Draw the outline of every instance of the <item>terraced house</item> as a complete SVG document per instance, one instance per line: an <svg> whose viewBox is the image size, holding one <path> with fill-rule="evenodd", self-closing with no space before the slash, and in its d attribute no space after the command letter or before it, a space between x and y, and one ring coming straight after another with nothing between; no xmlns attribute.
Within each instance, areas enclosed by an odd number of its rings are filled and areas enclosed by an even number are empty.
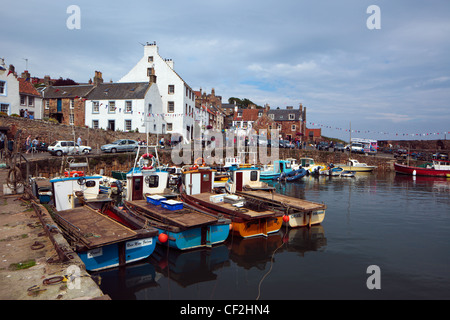
<svg viewBox="0 0 450 320"><path fill-rule="evenodd" d="M161 120L161 133L174 133L181 134L186 142L190 141L193 137L195 105L195 95L192 89L180 76L174 69L174 62L170 59L164 59L160 56L156 43L147 43L144 47L144 55L132 69L123 77L117 82L149 82L151 77L157 77L156 84L159 90L160 96L162 103L162 110L159 114L153 110L151 111L157 118Z"/></svg>
<svg viewBox="0 0 450 320"><path fill-rule="evenodd" d="M86 102L86 115L85 124L92 128L101 128L116 131L133 131L153 133L159 133L162 129L164 122L161 118L153 115L162 113L162 103L158 88L154 82L132 82L130 83L103 83L98 85L87 95Z"/></svg>

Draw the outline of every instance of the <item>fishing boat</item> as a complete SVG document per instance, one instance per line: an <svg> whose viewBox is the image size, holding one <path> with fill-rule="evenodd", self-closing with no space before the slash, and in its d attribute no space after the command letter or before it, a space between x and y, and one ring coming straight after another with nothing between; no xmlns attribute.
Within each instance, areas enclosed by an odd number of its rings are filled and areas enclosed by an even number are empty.
<svg viewBox="0 0 450 320"><path fill-rule="evenodd" d="M75 249L88 271L96 271L123 265L147 258L153 251L156 243L157 229L149 228L137 230L132 230L102 214L96 209L100 209L113 200L105 194L101 194L99 188L101 176L83 174L82 176L63 176L51 179L53 201L55 208L53 216L58 224L64 231L64 235Z"/></svg>
<svg viewBox="0 0 450 320"><path fill-rule="evenodd" d="M450 161L440 160L434 159L431 165L425 166L427 167L410 166L397 163L394 163L394 168L396 173L416 176L422 176L445 177L450 177Z"/></svg>
<svg viewBox="0 0 450 320"><path fill-rule="evenodd" d="M97 271L124 265L144 259L150 256L155 248L156 244L156 237L158 233L155 228L149 228L133 230L113 220L89 206L82 206L72 209L58 211L54 213L54 217L58 224L64 231L66 237L85 265L88 271Z"/></svg>
<svg viewBox="0 0 450 320"><path fill-rule="evenodd" d="M260 175L260 179L265 180L273 180L279 178L279 176L283 173L288 174L292 172L293 171L291 167L291 162L287 160L275 160L273 164L273 168L268 170L265 170L261 171Z"/></svg>
<svg viewBox="0 0 450 320"><path fill-rule="evenodd" d="M169 172L159 168L157 164L160 160L156 159L151 166L141 165L134 168L127 175L127 181L129 186L122 208L115 209L114 214L121 217L134 217L135 223L134 227L150 225L157 229L160 235L164 234L166 236L158 236L158 243L167 245L178 250L185 250L203 247L210 247L225 241L229 233L230 220L222 217L218 217L189 206L178 200L178 193L168 188ZM148 155L144 157L152 160L153 156Z"/></svg>
<svg viewBox="0 0 450 320"><path fill-rule="evenodd" d="M243 190L237 192L237 195L244 197L247 202L252 202L255 204L263 204L268 207L277 212L281 212L283 215L283 224L292 228L309 226L322 223L325 217L326 205L297 198L282 195L275 192L255 191L249 191Z"/></svg>
<svg viewBox="0 0 450 320"><path fill-rule="evenodd" d="M348 164L336 164L344 170L359 172L371 172L378 167L376 166L370 166L365 163L360 163L358 160L354 159L349 159L347 163Z"/></svg>
<svg viewBox="0 0 450 320"><path fill-rule="evenodd" d="M315 163L314 159L312 158L307 157L303 157L301 158L300 159L300 166L306 170L307 170L307 174L319 174L319 171L327 166L324 165Z"/></svg>
<svg viewBox="0 0 450 320"><path fill-rule="evenodd" d="M284 196L274 192L274 188L259 180L261 170L253 165L232 170L227 194L214 194L208 184L209 175L212 175L207 168L199 168L197 172L188 172L185 181L188 186L197 179L200 189L187 188L182 193L182 200L214 213L224 215L232 219L232 231L244 238L262 235L266 236L279 230L284 221L291 227L307 226L323 222L326 206L324 205L292 197Z"/></svg>
<svg viewBox="0 0 450 320"><path fill-rule="evenodd" d="M298 198L282 195L274 191L274 188L268 187L258 188L252 187L252 183L257 184L259 180L256 172L258 168L254 167L248 167L241 170L236 170L232 175L235 187L228 189L236 195L242 198L248 207L255 208L258 210L270 210L283 215L283 224L293 228L306 226L310 227L311 225L320 224L324 219L327 206L326 205Z"/></svg>
<svg viewBox="0 0 450 320"><path fill-rule="evenodd" d="M186 170L183 174L183 183L181 191L181 198L183 202L194 207L218 217L223 216L231 220L231 231L235 234L243 238L248 238L258 236L267 236L272 233L277 232L282 226L282 214L266 208L262 206L258 207L253 206L243 198L231 193L216 193L214 190L214 176L216 171L208 167L204 166ZM268 188L267 184L259 182L260 169L254 166L243 166L234 168L230 173L230 178L227 184L226 189L230 192L243 189Z"/></svg>

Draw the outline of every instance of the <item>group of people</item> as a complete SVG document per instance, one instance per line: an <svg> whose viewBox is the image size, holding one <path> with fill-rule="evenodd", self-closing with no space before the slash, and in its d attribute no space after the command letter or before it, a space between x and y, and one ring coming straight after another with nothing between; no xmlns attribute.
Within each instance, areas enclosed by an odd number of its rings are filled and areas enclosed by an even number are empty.
<svg viewBox="0 0 450 320"><path fill-rule="evenodd" d="M31 135L28 135L25 144L26 153L37 152L39 151L40 142L39 141L39 137L35 137L32 141L31 139Z"/></svg>

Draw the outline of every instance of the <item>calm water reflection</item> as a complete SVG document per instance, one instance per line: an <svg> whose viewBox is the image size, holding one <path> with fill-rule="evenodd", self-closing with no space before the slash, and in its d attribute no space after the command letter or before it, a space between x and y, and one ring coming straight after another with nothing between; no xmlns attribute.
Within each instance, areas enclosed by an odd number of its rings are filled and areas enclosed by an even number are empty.
<svg viewBox="0 0 450 320"><path fill-rule="evenodd" d="M114 299L141 299L151 300L186 299L219 300L259 299L450 299L450 180L400 176L374 173L366 175L360 173L354 178L307 177L296 183L273 183L279 192L313 201L324 202L328 207L324 224L310 228L285 229L267 238L243 239L231 236L224 244L209 249L184 252L158 247L149 259L144 262L118 270L112 270L98 273L102 278L102 290ZM369 290L366 285L369 265L378 265L381 271L381 290Z"/></svg>

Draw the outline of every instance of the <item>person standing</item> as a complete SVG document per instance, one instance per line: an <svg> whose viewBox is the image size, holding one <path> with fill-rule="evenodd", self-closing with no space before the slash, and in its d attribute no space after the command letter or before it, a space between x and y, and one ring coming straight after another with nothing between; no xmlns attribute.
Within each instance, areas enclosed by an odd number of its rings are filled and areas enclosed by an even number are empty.
<svg viewBox="0 0 450 320"><path fill-rule="evenodd" d="M79 146L83 145L82 144L82 140L80 135L77 140L78 147Z"/></svg>
<svg viewBox="0 0 450 320"><path fill-rule="evenodd" d="M26 140L25 147L26 145L26 153L28 154L31 148L31 135L29 135Z"/></svg>

